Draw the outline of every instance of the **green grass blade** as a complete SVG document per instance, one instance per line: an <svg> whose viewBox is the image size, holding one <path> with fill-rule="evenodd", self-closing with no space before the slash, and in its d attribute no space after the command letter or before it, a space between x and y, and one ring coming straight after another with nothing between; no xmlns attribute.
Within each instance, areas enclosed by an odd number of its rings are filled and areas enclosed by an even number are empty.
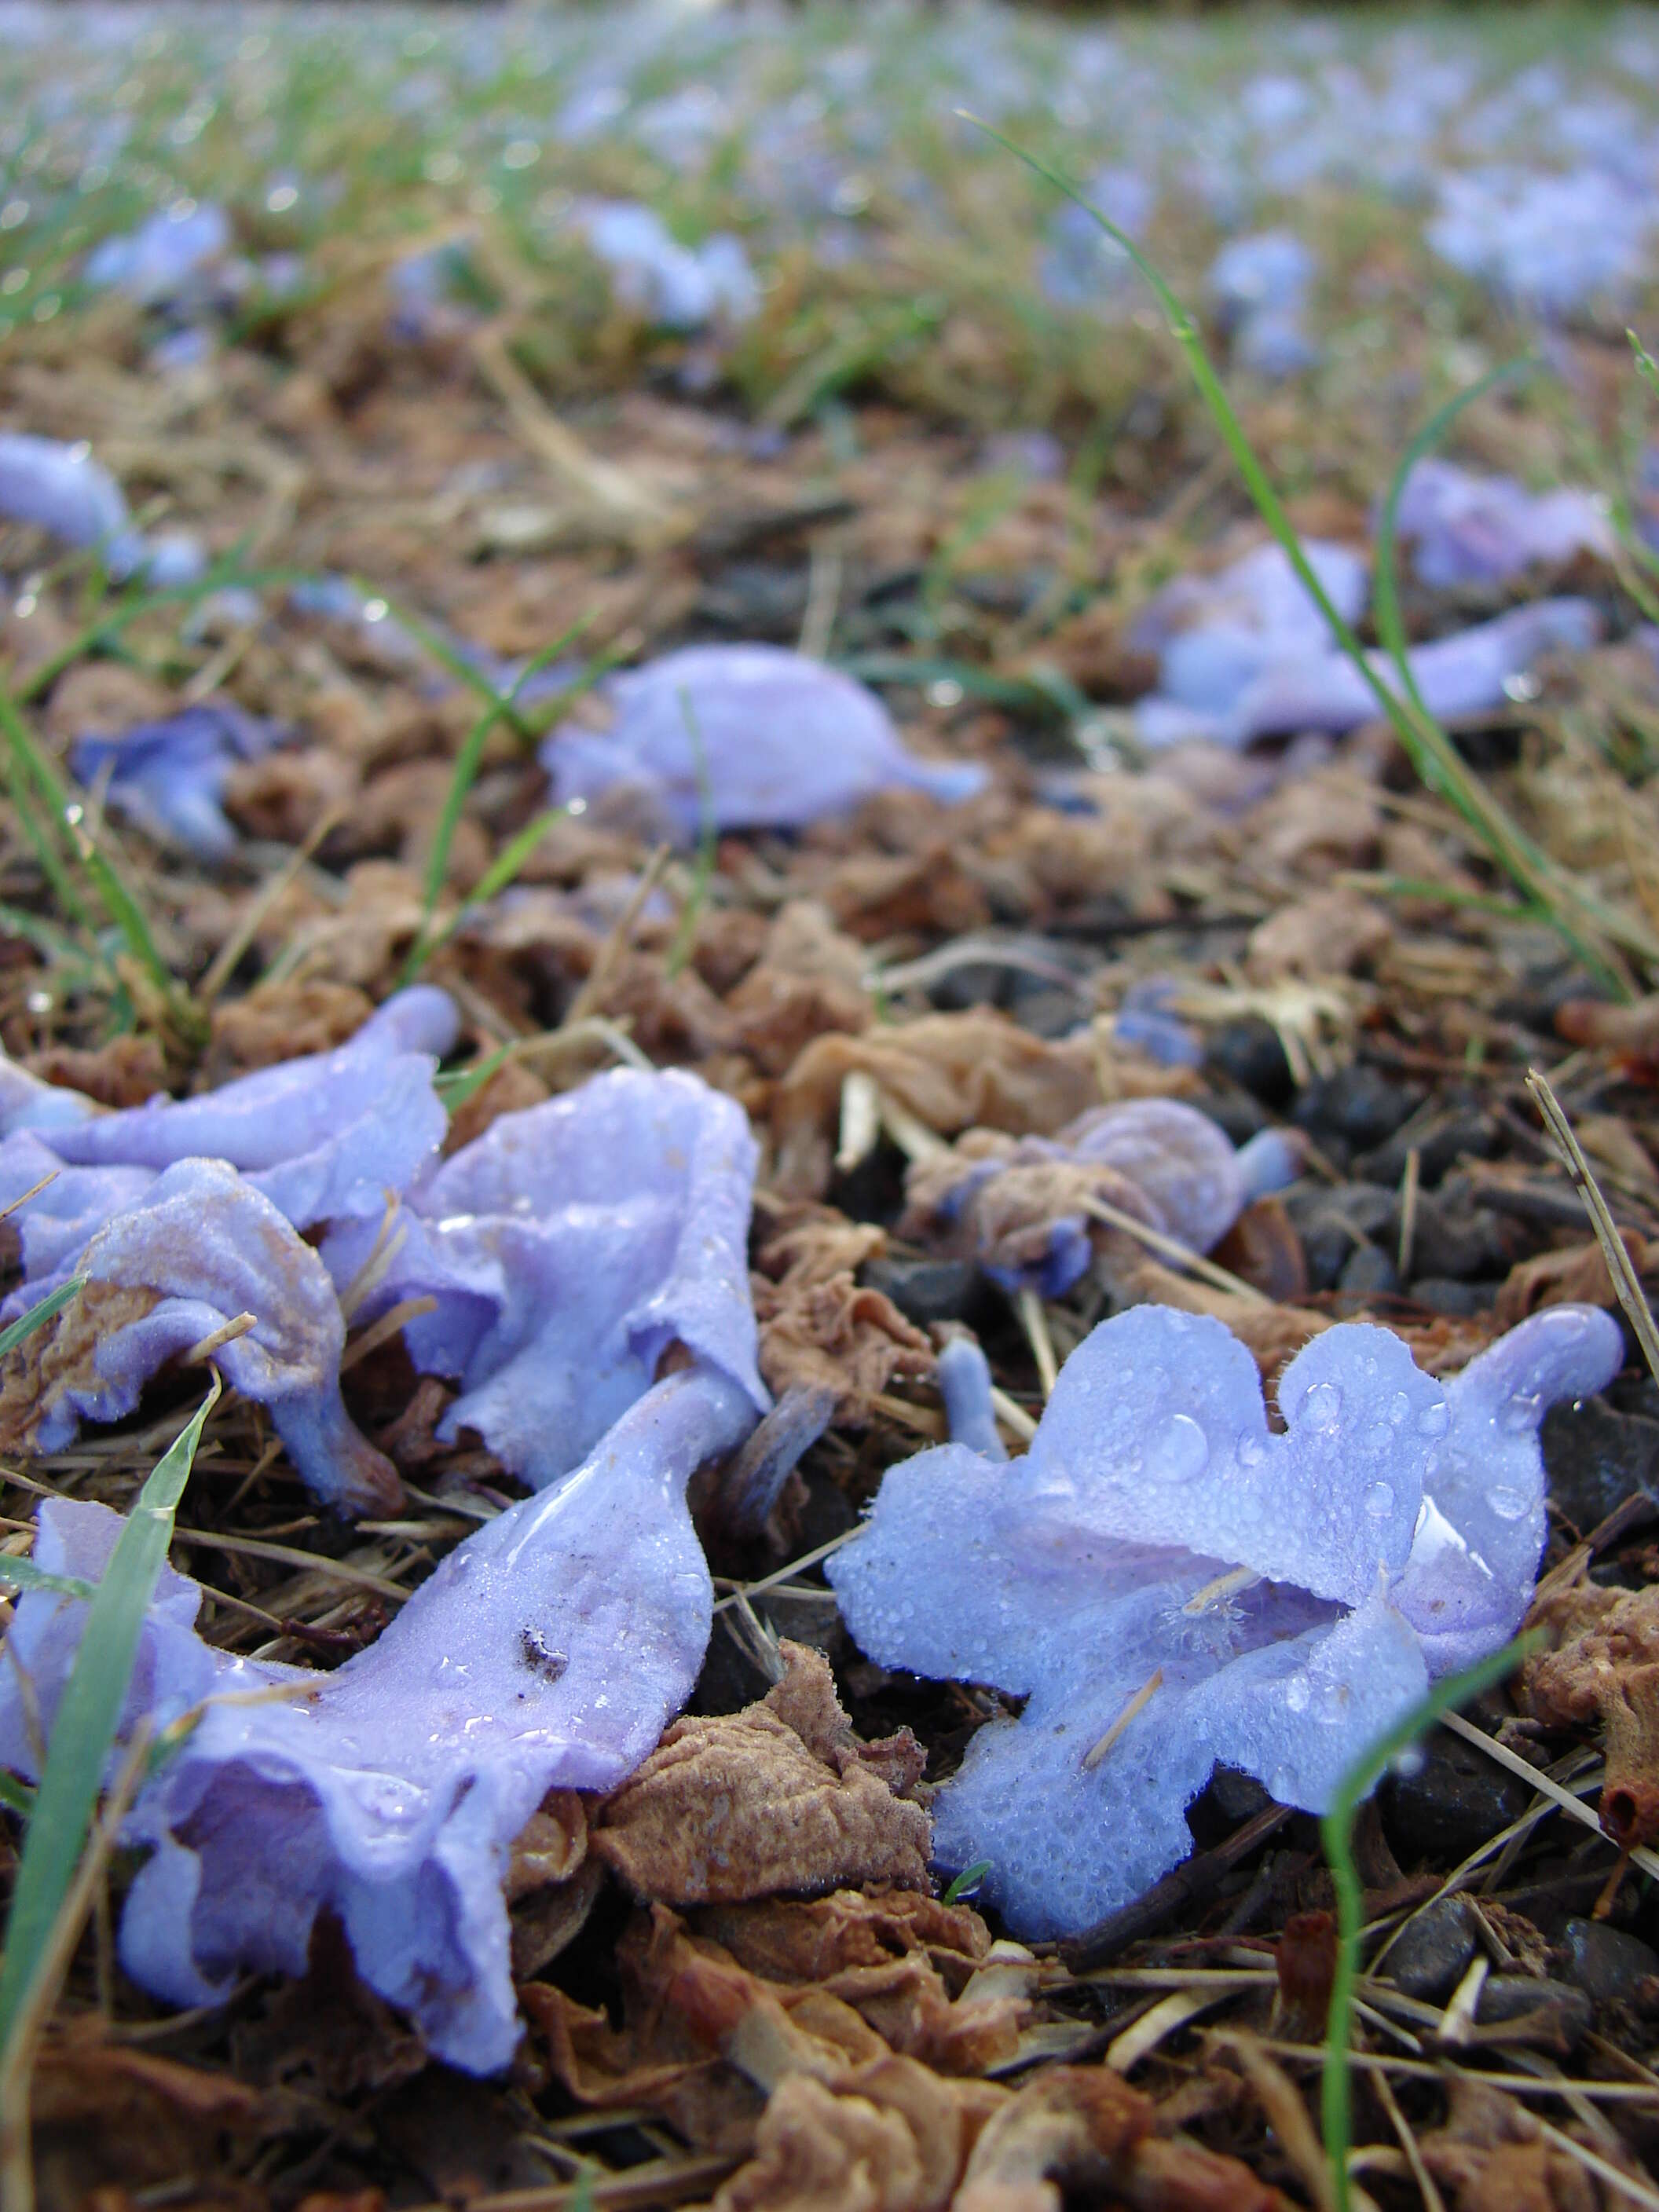
<svg viewBox="0 0 1659 2212"><path fill-rule="evenodd" d="M69 1891L87 1837L126 1698L142 1627L170 1543L175 1515L207 1416L222 1389L216 1376L204 1403L149 1477L125 1524L88 1608L75 1664L55 1717L49 1752L26 1833L8 1921L3 1965L0 1966L0 2064L3 2061L49 1947L54 1922Z"/></svg>
<svg viewBox="0 0 1659 2212"><path fill-rule="evenodd" d="M0 1332L0 1359L4 1358L31 1334L64 1309L86 1286L87 1276L76 1276L67 1279Z"/></svg>
<svg viewBox="0 0 1659 2212"><path fill-rule="evenodd" d="M49 1592L87 1602L95 1595L96 1585L79 1577L58 1575L36 1566L32 1559L25 1557L0 1555L0 1585L27 1592Z"/></svg>
<svg viewBox="0 0 1659 2212"><path fill-rule="evenodd" d="M535 849L556 823L564 817L567 810L561 807L547 810L515 834L448 921L425 942L419 963L422 964L453 939L471 915L514 881ZM406 968L405 980L411 980L418 968Z"/></svg>
<svg viewBox="0 0 1659 2212"><path fill-rule="evenodd" d="M501 1046L469 1066L437 1073L433 1079L434 1088L448 1112L453 1114L471 1099L509 1059L514 1056L515 1045L511 1042Z"/></svg>
<svg viewBox="0 0 1659 2212"><path fill-rule="evenodd" d="M156 945L142 907L112 861L82 826L82 806L62 777L53 759L32 734L9 693L0 686L0 726L19 775L39 791L70 842L72 851L131 954L148 975L182 1036L199 1043L206 1039L206 1022L179 986Z"/></svg>
<svg viewBox="0 0 1659 2212"><path fill-rule="evenodd" d="M1656 395L1659 398L1659 365L1641 342L1633 329L1627 329L1626 334L1633 352L1637 371Z"/></svg>
<svg viewBox="0 0 1659 2212"><path fill-rule="evenodd" d="M445 646L440 656L452 671L463 673L470 689L481 690L488 703L468 732L457 755L426 872L422 922L399 979L401 988L413 981L436 946L431 927L447 880L453 842L467 799L478 773L487 740L497 723L507 720L521 736L534 737L516 710L519 696L531 678L565 651L592 618L585 616L526 664L508 691L499 692ZM425 636L421 641L436 653L443 641ZM528 848L518 857L518 867L527 856ZM473 901L490 894L475 892Z"/></svg>
<svg viewBox="0 0 1659 2212"><path fill-rule="evenodd" d="M1416 465L1439 445L1458 416L1480 396L1534 365L1527 356L1520 356L1499 365L1445 403L1415 434L1404 452L1392 477L1379 520L1376 546L1376 572L1373 600L1378 638L1391 657L1403 688L1414 708L1426 718L1429 713L1412 672L1399 599L1397 553L1397 514L1407 482Z"/></svg>
<svg viewBox="0 0 1659 2212"><path fill-rule="evenodd" d="M1352 1850L1352 1828L1359 1806L1389 1765L1444 1715L1511 1674L1533 1646L1522 1638L1462 1672L1441 1680L1348 1770L1322 1821L1322 1838L1333 1879L1338 1909L1338 1950L1328 2014L1322 2091L1322 2124L1337 2212L1351 2212L1348 2160L1352 2138L1352 2084L1349 2062L1354 1996L1359 1969L1359 1947L1364 1922L1363 1887Z"/></svg>

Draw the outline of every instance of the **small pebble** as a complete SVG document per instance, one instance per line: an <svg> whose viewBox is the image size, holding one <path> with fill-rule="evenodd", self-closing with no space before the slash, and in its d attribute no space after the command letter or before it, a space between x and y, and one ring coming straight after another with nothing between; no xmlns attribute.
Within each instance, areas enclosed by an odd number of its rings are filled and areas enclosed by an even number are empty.
<svg viewBox="0 0 1659 2212"><path fill-rule="evenodd" d="M1484 1983L1476 2008L1475 2020L1480 2027L1506 2026L1510 2031L1504 2039L1565 2057L1577 2048L1592 2025L1593 2008L1584 1990L1559 1982L1522 1975L1493 1975Z"/></svg>
<svg viewBox="0 0 1659 2212"><path fill-rule="evenodd" d="M1276 1033L1267 1022L1253 1018L1227 1024L1209 1033L1206 1059L1270 1108L1282 1108L1291 1097L1295 1087L1289 1065Z"/></svg>
<svg viewBox="0 0 1659 2212"><path fill-rule="evenodd" d="M871 1261L862 1271L865 1285L886 1295L906 1318L919 1326L944 1322L965 1320L985 1299L988 1287L979 1268L969 1261L889 1257Z"/></svg>
<svg viewBox="0 0 1659 2212"><path fill-rule="evenodd" d="M1359 1245L1342 1267L1338 1286L1345 1291L1367 1296L1389 1294L1399 1289L1399 1273L1390 1254L1378 1244Z"/></svg>
<svg viewBox="0 0 1659 2212"><path fill-rule="evenodd" d="M1445 2001L1474 1955L1477 1942L1474 1917L1464 1897L1454 1895L1437 1899L1408 1923L1388 1954L1383 1968L1401 1992L1425 2002Z"/></svg>
<svg viewBox="0 0 1659 2212"><path fill-rule="evenodd" d="M1563 1932L1565 1978L1597 2003L1630 1998L1643 1980L1659 1974L1659 1954L1640 1939L1600 1922L1576 1917L1568 1921Z"/></svg>
<svg viewBox="0 0 1659 2212"><path fill-rule="evenodd" d="M1552 1408L1540 1430L1551 1503L1576 1531L1585 1534L1637 1492L1647 1489L1659 1497L1659 1422L1617 1411L1595 1399Z"/></svg>
<svg viewBox="0 0 1659 2212"><path fill-rule="evenodd" d="M1363 1150L1384 1144L1422 1103L1422 1092L1394 1083L1370 1066L1358 1062L1310 1085L1297 1099L1294 1117L1298 1126L1316 1135L1334 1135Z"/></svg>
<svg viewBox="0 0 1659 2212"><path fill-rule="evenodd" d="M1388 1776L1380 1793L1384 1826L1391 1845L1403 1863L1427 1863L1441 1867L1457 1863L1527 1810L1534 1795L1524 1781L1510 1774L1472 1745L1443 1729L1436 1729L1421 1746L1422 1764L1414 1773Z"/></svg>

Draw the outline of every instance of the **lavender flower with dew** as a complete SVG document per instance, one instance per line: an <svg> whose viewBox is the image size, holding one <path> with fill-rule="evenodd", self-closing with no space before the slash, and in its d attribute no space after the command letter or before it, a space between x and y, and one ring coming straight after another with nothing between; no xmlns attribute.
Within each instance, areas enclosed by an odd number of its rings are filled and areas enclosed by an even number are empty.
<svg viewBox="0 0 1659 2212"><path fill-rule="evenodd" d="M928 791L949 804L968 799L984 787L987 771L975 764L920 762L906 751L881 701L853 678L798 653L763 644L692 646L605 680L598 696L612 711L611 727L599 732L573 720L558 726L541 748L556 803L629 798L681 844L694 843L707 815L716 829L797 826L848 811L879 791L904 786Z"/></svg>
<svg viewBox="0 0 1659 2212"><path fill-rule="evenodd" d="M983 1728L936 1801L936 1860L945 1869L991 1861L984 1892L1024 1940L1078 1933L1140 1894L1192 1849L1183 1812L1219 1761L1257 1776L1280 1802L1320 1812L1358 1754L1414 1705L1431 1679L1504 1644L1525 1613L1544 1534L1544 1477L1536 1427L1548 1403L1602 1389L1622 1361L1620 1332L1606 1313L1564 1304L1523 1322L1445 1387L1419 1371L1399 1339L1370 1326L1340 1326L1315 1339L1286 1368L1277 1391L1286 1431L1270 1431L1252 1356L1215 1321L1149 1305L1102 1323L1067 1360L1026 1456L1004 1467L957 1442L889 1470L861 1534L827 1566L849 1631L879 1665L986 1684L1028 1700L1021 1717Z"/></svg>
<svg viewBox="0 0 1659 2212"><path fill-rule="evenodd" d="M685 1483L702 1462L736 1448L757 1417L746 1392L700 1363L651 1387L559 1489L505 1510L447 1558L369 1648L330 1674L238 1659L199 1640L191 1626L201 1592L167 1570L146 1624L124 1729L200 1716L128 1814L123 1842L150 1852L125 1901L118 1945L125 1971L164 2002L190 2007L222 2001L243 1972L303 1973L318 1914L337 1917L364 1984L412 2016L436 2057L478 2075L505 2068L519 2039L503 1884L513 1841L551 1789L612 1790L641 1761L690 1692L710 1632L712 1585L685 1504ZM79 1643L84 1607L39 1592L19 1601L0 1688L0 1763L33 1777ZM95 1577L121 1524L101 1505L54 1499L40 1511L35 1557L51 1571ZM276 1699L234 1702L225 1693L264 1688Z"/></svg>
<svg viewBox="0 0 1659 2212"><path fill-rule="evenodd" d="M514 1475L539 1487L565 1475L652 1383L671 1347L683 1347L763 1411L769 1401L756 1368L757 1334L748 1284L746 1236L757 1149L742 1109L691 1075L616 1070L536 1107L505 1115L411 1190L392 1226L398 1248L362 1310L366 1318L415 1296L433 1298L435 1310L404 1325L404 1341L417 1369L455 1378L461 1390L438 1431L446 1441L473 1430ZM379 1227L366 1220L329 1237L323 1254L337 1282L352 1279L368 1259Z"/></svg>

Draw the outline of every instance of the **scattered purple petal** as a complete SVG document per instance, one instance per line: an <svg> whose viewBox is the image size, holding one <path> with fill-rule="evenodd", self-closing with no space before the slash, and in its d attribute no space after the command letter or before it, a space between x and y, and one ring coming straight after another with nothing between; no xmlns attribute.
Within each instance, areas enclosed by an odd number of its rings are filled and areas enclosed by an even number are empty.
<svg viewBox="0 0 1659 2212"><path fill-rule="evenodd" d="M882 702L854 679L811 659L770 645L690 647L606 680L599 693L615 713L611 728L599 732L571 721L554 731L540 753L559 804L627 790L654 813L664 830L686 845L696 841L706 810L715 828L795 827L846 811L882 790L908 785L954 804L984 787L988 773L976 764L921 762L906 751Z"/></svg>
<svg viewBox="0 0 1659 2212"><path fill-rule="evenodd" d="M83 737L76 740L69 757L72 773L83 786L92 787L107 772L111 808L161 843L182 848L205 863L224 860L235 850L239 839L219 805L233 769L240 762L258 759L281 742L282 732L228 702L202 702L156 722L136 726L113 737Z"/></svg>
<svg viewBox="0 0 1659 2212"><path fill-rule="evenodd" d="M1269 1430L1254 1359L1217 1322L1155 1307L1138 1307L1097 1328L1066 1363L1026 1456L1002 1467L955 1443L889 1470L861 1536L827 1566L850 1631L879 1665L988 1684L1029 1700L1021 1718L985 1727L935 1801L937 1859L947 1869L988 1858L985 1893L1027 1940L1076 1933L1134 1899L1191 1850L1184 1813L1218 1760L1257 1776L1280 1802L1318 1813L1359 1752L1407 1711L1433 1676L1504 1643L1528 1604L1543 1532L1543 1474L1536 1427L1547 1402L1604 1388L1623 1359L1619 1328L1597 1310L1560 1305L1522 1324L1443 1390L1386 1330L1345 1325L1315 1339L1284 1372L1278 1395L1286 1433Z"/></svg>

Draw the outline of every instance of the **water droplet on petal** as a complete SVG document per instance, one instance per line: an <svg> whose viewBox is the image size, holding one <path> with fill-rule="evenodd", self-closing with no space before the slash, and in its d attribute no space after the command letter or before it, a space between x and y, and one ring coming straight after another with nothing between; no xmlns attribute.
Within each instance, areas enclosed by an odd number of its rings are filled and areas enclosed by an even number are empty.
<svg viewBox="0 0 1659 2212"><path fill-rule="evenodd" d="M1384 1481L1379 1481L1371 1485L1366 1492L1363 1502L1365 1513L1373 1519L1380 1521L1387 1518L1392 1510L1395 1501L1395 1492L1391 1485Z"/></svg>
<svg viewBox="0 0 1659 2212"><path fill-rule="evenodd" d="M1309 1705L1310 1694L1310 1686L1305 1676L1297 1675L1291 1678L1286 1686L1284 1700L1288 1709L1295 1713L1305 1711Z"/></svg>
<svg viewBox="0 0 1659 2212"><path fill-rule="evenodd" d="M1495 1517L1504 1522L1514 1522L1522 1517L1528 1510L1528 1499L1520 1491L1506 1486L1498 1486L1487 1493L1487 1505Z"/></svg>
<svg viewBox="0 0 1659 2212"><path fill-rule="evenodd" d="M1303 1401L1300 1418L1306 1425L1322 1431L1328 1431L1338 1425L1342 1412L1342 1395L1339 1388L1332 1382L1318 1382L1309 1389Z"/></svg>
<svg viewBox="0 0 1659 2212"><path fill-rule="evenodd" d="M1443 1400L1426 1408L1419 1415L1416 1425L1419 1434L1427 1438L1435 1439L1444 1436L1449 1425L1449 1412Z"/></svg>
<svg viewBox="0 0 1659 2212"><path fill-rule="evenodd" d="M1200 1424L1188 1415L1177 1413L1170 1417L1155 1433L1147 1449L1147 1472L1156 1479L1176 1484L1188 1482L1202 1472L1209 1462L1208 1442Z"/></svg>

